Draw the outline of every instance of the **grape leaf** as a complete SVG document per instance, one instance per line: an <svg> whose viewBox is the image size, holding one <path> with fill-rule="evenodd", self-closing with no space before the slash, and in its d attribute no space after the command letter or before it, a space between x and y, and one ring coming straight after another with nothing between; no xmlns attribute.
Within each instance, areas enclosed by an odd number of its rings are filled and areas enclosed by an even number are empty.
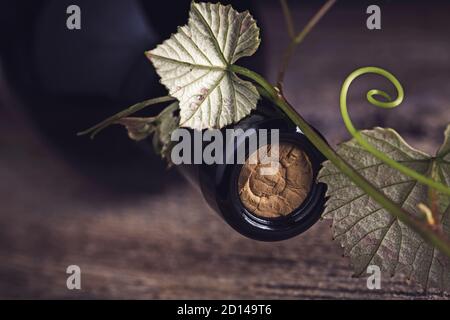
<svg viewBox="0 0 450 320"><path fill-rule="evenodd" d="M146 53L161 78L161 83L166 86L169 91L170 95L178 99L180 103L180 125L196 129L219 128L238 121L250 113L256 106L259 96L257 90L250 82L240 79L230 70L229 66L236 62L239 58L252 55L260 45L259 29L251 15L247 12L238 13L230 5L224 6L220 4L200 3L192 2L187 26L178 27L178 32L152 50Z"/></svg>
<svg viewBox="0 0 450 320"><path fill-rule="evenodd" d="M319 180L328 184L327 196L329 196L323 218L332 218L333 237L339 241L344 250L344 255L349 256L356 276L365 275L368 265L377 265L384 271L391 275L402 273L419 282L425 289L434 288L443 291L450 291L450 259L433 247L429 245L416 233L389 213L355 185L328 160L320 171ZM429 204L428 188L388 166L363 149L356 140L353 139L338 146L337 152L361 174L406 210L420 219L424 219L424 214L416 207L420 203ZM444 143L434 158L409 146L393 129L377 128L361 132L366 139L378 149L394 159L424 175L432 177L450 186L450 124L446 129ZM448 236L450 233L450 197L440 194L437 200L437 210L439 217L439 226Z"/></svg>
<svg viewBox="0 0 450 320"><path fill-rule="evenodd" d="M172 142L170 138L173 131L178 128L179 117L173 114L178 108L178 102L174 102L167 107L155 117L127 117L116 121L116 123L124 126L128 130L128 135L132 140L139 141L146 139L153 134L152 142L155 152L157 153L170 162L170 153Z"/></svg>

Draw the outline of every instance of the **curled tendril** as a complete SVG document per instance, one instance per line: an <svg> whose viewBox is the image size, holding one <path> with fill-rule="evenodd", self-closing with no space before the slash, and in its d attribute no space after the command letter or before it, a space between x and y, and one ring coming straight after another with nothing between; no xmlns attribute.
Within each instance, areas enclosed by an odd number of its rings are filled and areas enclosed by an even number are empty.
<svg viewBox="0 0 450 320"><path fill-rule="evenodd" d="M366 150L389 166L414 179L428 186L446 194L450 195L450 188L439 182L424 176L421 174L403 165L392 159L385 154L374 147L366 140L365 140L360 132L354 127L349 115L347 105L347 96L350 85L356 78L367 73L371 73L383 76L392 82L397 91L397 98L394 100L384 91L373 89L367 92L366 98L372 105L383 108L394 108L400 105L404 98L404 91L399 81L389 72L383 69L375 67L363 67L352 72L345 80L342 87L340 97L340 107L342 116L347 129L350 133L365 150ZM384 97L388 101L380 101L376 99L376 96Z"/></svg>

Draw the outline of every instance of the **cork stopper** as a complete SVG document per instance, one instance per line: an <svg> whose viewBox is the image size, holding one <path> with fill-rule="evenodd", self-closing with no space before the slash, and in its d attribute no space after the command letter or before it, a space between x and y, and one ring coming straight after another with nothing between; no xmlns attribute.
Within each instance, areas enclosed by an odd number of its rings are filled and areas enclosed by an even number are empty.
<svg viewBox="0 0 450 320"><path fill-rule="evenodd" d="M294 144L281 142L279 145L279 159L280 165L274 174L270 175L263 175L260 169L270 165L261 163L258 151L251 155L242 168L239 176L238 183L239 196L242 203L246 209L255 215L266 218L275 218L288 215L300 206L306 198L310 191L313 179L313 172L311 163L305 152L300 148ZM257 162L250 163L251 156L257 157ZM270 156L270 146L268 146L268 153Z"/></svg>

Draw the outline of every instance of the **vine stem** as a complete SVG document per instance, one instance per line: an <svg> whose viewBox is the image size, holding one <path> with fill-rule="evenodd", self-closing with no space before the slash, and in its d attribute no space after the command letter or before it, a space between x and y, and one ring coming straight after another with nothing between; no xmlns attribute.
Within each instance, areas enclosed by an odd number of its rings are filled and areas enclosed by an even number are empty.
<svg viewBox="0 0 450 320"><path fill-rule="evenodd" d="M137 103L127 108L108 118L96 125L86 130L77 133L78 136L89 134L91 139L92 139L101 131L112 124L121 119L137 112L151 105L167 102L173 101L177 99L170 96L164 96L155 98L154 98Z"/></svg>
<svg viewBox="0 0 450 320"><path fill-rule="evenodd" d="M302 30L297 35L293 37L289 45L284 52L281 64L278 72L277 81L277 86L281 89L284 76L288 66L296 47L298 46L317 24L325 14L329 11L336 1L337 0L328 0L320 9L311 19ZM287 17L288 32L291 33L293 29L292 22L291 14L286 1L281 1L282 7L285 17Z"/></svg>
<svg viewBox="0 0 450 320"><path fill-rule="evenodd" d="M429 226L421 222L386 196L379 190L362 176L330 147L315 131L289 103L279 92L276 88L269 83L265 78L255 72L240 66L234 65L229 66L231 71L244 76L254 81L262 87L266 92L269 99L283 111L294 124L298 126L314 146L356 185L394 216L420 235L426 241L437 248L449 257L450 255L450 243L446 236L440 232L437 232Z"/></svg>

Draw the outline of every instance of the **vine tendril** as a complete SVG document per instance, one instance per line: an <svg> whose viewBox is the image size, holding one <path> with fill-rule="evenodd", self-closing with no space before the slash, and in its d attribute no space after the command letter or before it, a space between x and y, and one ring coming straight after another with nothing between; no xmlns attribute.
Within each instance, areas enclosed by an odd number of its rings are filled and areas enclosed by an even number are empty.
<svg viewBox="0 0 450 320"><path fill-rule="evenodd" d="M363 67L352 72L343 83L340 95L340 104L341 114L347 129L350 133L364 149L391 167L423 184L435 189L446 194L450 195L450 188L439 182L429 178L401 164L389 157L384 153L380 151L370 144L354 126L348 113L347 102L347 96L350 85L359 76L369 73L380 75L388 79L395 87L397 91L397 97L394 101L385 91L374 89L368 91L366 96L369 103L375 106L387 109L394 108L400 105L404 98L404 91L400 83L393 74L383 69L376 67ZM384 97L388 101L381 101L376 99L376 96Z"/></svg>

